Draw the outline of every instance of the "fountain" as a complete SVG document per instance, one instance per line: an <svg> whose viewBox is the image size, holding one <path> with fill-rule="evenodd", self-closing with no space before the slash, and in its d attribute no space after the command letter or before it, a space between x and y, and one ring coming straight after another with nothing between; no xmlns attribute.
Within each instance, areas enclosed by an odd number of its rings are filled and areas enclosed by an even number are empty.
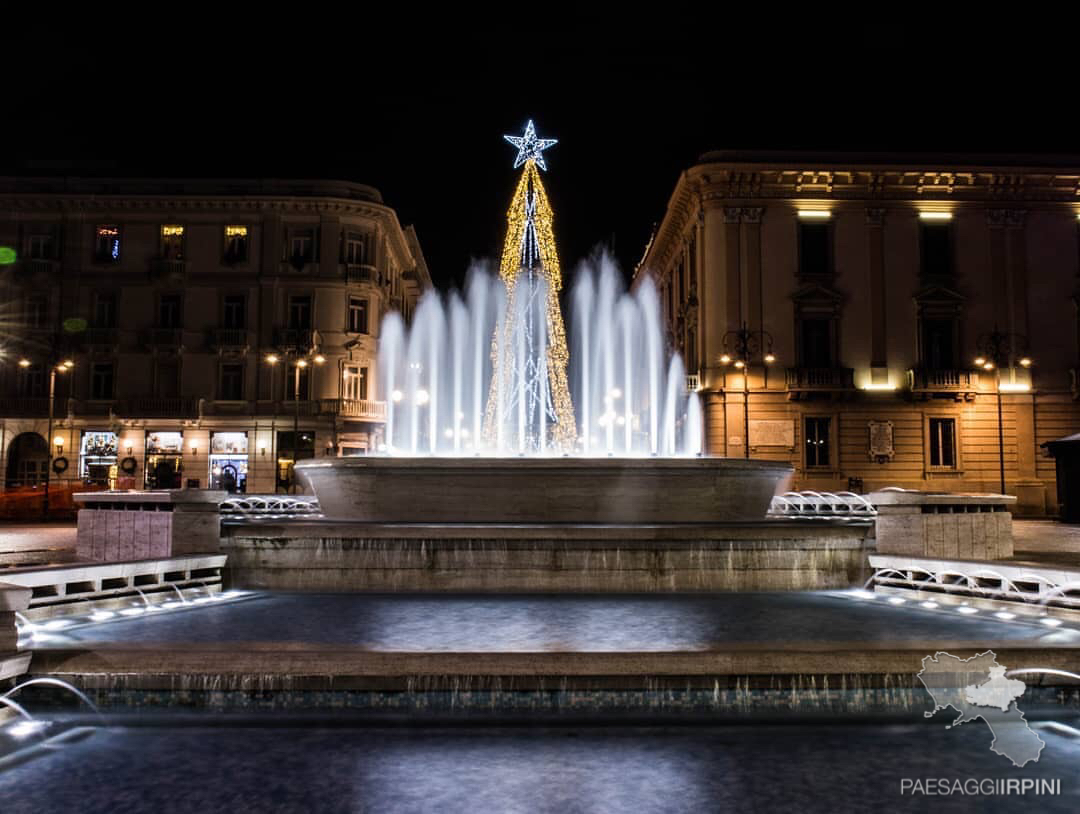
<svg viewBox="0 0 1080 814"><path fill-rule="evenodd" d="M657 294L648 281L632 294L622 290L621 277L610 256L600 255L593 264L582 264L572 293L571 352L569 356L569 402L562 411L543 387L549 357L544 345L529 338L548 333L532 328L551 310L547 286L520 275L509 290L499 279L475 269L463 296L430 294L421 301L409 328L395 312L383 321L378 368L388 409L382 456L299 462L297 469L314 490L327 519L360 519L370 522L709 522L763 519L778 482L792 470L784 463L701 457L701 412L697 394L688 391L680 357L664 358ZM508 307L528 300L534 319ZM532 343L534 354L522 365L519 356ZM559 432L561 422L577 432Z"/></svg>
<svg viewBox="0 0 1080 814"><path fill-rule="evenodd" d="M689 390L682 360L667 347L659 295L647 277L629 292L611 256L601 252L580 266L565 297L550 205L539 170L546 169L542 152L555 141L537 139L531 121L522 138L509 137L523 169L507 214L506 239L497 269L473 268L463 292L427 293L408 322L392 312L381 325L375 379L387 410L383 432L368 456L311 459L294 465L299 478L319 500L321 519L230 528L222 539L234 577L251 587L314 590L544 591L759 590L847 586L860 571L864 530L766 520L771 498L793 469L787 462L709 457L703 454L703 411L697 393Z"/></svg>

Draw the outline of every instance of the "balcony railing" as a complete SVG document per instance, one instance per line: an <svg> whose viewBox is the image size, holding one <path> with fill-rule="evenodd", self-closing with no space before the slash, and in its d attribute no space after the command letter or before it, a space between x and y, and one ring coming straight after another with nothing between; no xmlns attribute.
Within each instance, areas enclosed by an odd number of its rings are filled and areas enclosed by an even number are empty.
<svg viewBox="0 0 1080 814"><path fill-rule="evenodd" d="M853 369L841 367L788 367L786 371L786 387L790 394L795 397L802 393L837 393L854 390Z"/></svg>
<svg viewBox="0 0 1080 814"><path fill-rule="evenodd" d="M345 278L348 283L375 283L378 279L378 273L375 266L367 264L346 264L344 267L344 274Z"/></svg>
<svg viewBox="0 0 1080 814"><path fill-rule="evenodd" d="M179 348L182 344L182 329L170 328L153 328L140 331L140 341L144 346L171 348Z"/></svg>
<svg viewBox="0 0 1080 814"><path fill-rule="evenodd" d="M907 371L909 389L916 394L930 394L941 393L962 395L963 394L973 394L978 390L979 382L978 372L972 370L915 368Z"/></svg>
<svg viewBox="0 0 1080 814"><path fill-rule="evenodd" d="M701 389L700 380L700 376L697 374L690 374L686 376L686 388L689 393L697 392Z"/></svg>
<svg viewBox="0 0 1080 814"><path fill-rule="evenodd" d="M317 344L314 330L308 329L276 328L274 332L274 342L276 347L283 351L298 351L306 353L313 349Z"/></svg>
<svg viewBox="0 0 1080 814"><path fill-rule="evenodd" d="M174 277L182 277L186 273L187 261L174 259L157 258L150 261L150 272L152 276L157 278Z"/></svg>
<svg viewBox="0 0 1080 814"><path fill-rule="evenodd" d="M118 345L118 331L114 328L89 327L83 335L85 345L92 348L111 348Z"/></svg>
<svg viewBox="0 0 1080 814"><path fill-rule="evenodd" d="M386 414L386 402L362 399L323 399L321 403L321 412L337 415L344 418L353 418L375 420L385 420Z"/></svg>
<svg viewBox="0 0 1080 814"><path fill-rule="evenodd" d="M49 399L42 397L2 397L0 401L0 417L42 417L47 416ZM66 405L57 400L56 409L61 410L66 409Z"/></svg>
<svg viewBox="0 0 1080 814"><path fill-rule="evenodd" d="M247 349L250 345L250 337L247 329L239 328L220 328L209 330L207 341L209 346L216 349Z"/></svg>
<svg viewBox="0 0 1080 814"><path fill-rule="evenodd" d="M24 279L31 278L41 275L50 275L59 269L59 261L54 259L42 258L24 258L20 260L18 270L19 276Z"/></svg>
<svg viewBox="0 0 1080 814"><path fill-rule="evenodd" d="M126 417L150 416L155 417L172 417L183 418L196 416L197 404L195 399L183 397L168 397L146 396L127 399L119 406Z"/></svg>

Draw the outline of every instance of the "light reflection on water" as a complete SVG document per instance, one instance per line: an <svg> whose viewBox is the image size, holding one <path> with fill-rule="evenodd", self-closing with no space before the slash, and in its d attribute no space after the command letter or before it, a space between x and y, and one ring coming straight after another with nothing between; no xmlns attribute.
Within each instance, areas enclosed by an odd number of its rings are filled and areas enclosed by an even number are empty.
<svg viewBox="0 0 1080 814"><path fill-rule="evenodd" d="M932 610L880 601L855 600L830 593L799 593L635 595L447 595L267 594L236 603L216 604L65 629L34 645L41 647L69 647L77 643L112 642L158 644L261 641L345 644L379 650L482 652L579 651L585 652L702 650L728 642L835 641L863 642L1032 640L1051 645L1080 644L1080 632L1066 626L1053 629L1019 619L1007 621L984 615L967 616L945 607Z"/></svg>
<svg viewBox="0 0 1080 814"><path fill-rule="evenodd" d="M0 796L5 814L50 811L273 811L438 812L442 814L501 812L622 812L789 811L812 812L920 810L947 811L1016 811L1035 804L1042 812L1077 811L1075 767L1080 760L1078 741L1040 729L1047 746L1040 761L1021 770L988 749L992 736L985 726L974 724L948 729L939 723L868 725L635 728L631 727L435 729L298 728L185 726L108 729L0 773ZM1062 796L1027 799L1004 797L911 799L900 797L900 779L909 778L1061 778Z"/></svg>

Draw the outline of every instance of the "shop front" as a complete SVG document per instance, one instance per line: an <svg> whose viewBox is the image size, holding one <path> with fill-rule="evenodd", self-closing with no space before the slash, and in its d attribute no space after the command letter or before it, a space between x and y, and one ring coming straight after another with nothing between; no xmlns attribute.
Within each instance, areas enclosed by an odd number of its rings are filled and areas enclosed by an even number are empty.
<svg viewBox="0 0 1080 814"><path fill-rule="evenodd" d="M277 435L277 462L276 491L288 491L295 488L293 465L296 460L309 459L315 457L315 437L313 432L303 431L295 434L290 431L279 431Z"/></svg>
<svg viewBox="0 0 1080 814"><path fill-rule="evenodd" d="M214 432L211 436L211 453L209 462L210 472L210 488L224 490L230 493L245 493L248 474L248 437L246 432Z"/></svg>
<svg viewBox="0 0 1080 814"><path fill-rule="evenodd" d="M107 431L87 430L82 433L79 462L79 474L84 483L102 486L111 489L117 488L118 475L120 475L118 461L118 438L115 432Z"/></svg>
<svg viewBox="0 0 1080 814"><path fill-rule="evenodd" d="M173 489L182 487L183 457L183 432L147 432L146 436L145 485L147 489Z"/></svg>

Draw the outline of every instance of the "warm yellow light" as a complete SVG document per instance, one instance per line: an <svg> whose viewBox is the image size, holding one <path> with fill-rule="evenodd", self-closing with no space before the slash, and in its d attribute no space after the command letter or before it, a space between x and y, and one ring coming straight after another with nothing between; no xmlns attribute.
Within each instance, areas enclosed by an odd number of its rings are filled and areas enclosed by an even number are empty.
<svg viewBox="0 0 1080 814"><path fill-rule="evenodd" d="M735 367L739 369L742 369L745 365L743 361L744 360L737 360L735 363Z"/></svg>
<svg viewBox="0 0 1080 814"><path fill-rule="evenodd" d="M234 237L245 236L248 234L248 230L246 226L238 226L232 225L225 227L225 233L227 237Z"/></svg>
<svg viewBox="0 0 1080 814"><path fill-rule="evenodd" d="M889 383L871 383L864 384L863 390L870 391L896 391L896 385Z"/></svg>
<svg viewBox="0 0 1080 814"><path fill-rule="evenodd" d="M296 366L301 369L307 367L308 363L306 359L300 359L296 361Z"/></svg>
<svg viewBox="0 0 1080 814"><path fill-rule="evenodd" d="M184 227L181 225L163 225L161 229L162 236L166 237L175 236L183 236L184 232Z"/></svg>
<svg viewBox="0 0 1080 814"><path fill-rule="evenodd" d="M822 220L831 218L831 211L823 209L798 209L797 212L798 217L802 219L817 219Z"/></svg>
<svg viewBox="0 0 1080 814"><path fill-rule="evenodd" d="M988 371L993 370L995 366L992 362L988 361L983 364L983 368Z"/></svg>
<svg viewBox="0 0 1080 814"><path fill-rule="evenodd" d="M1003 392L1030 392L1031 386L1026 383L1002 383L999 388Z"/></svg>
<svg viewBox="0 0 1080 814"><path fill-rule="evenodd" d="M64 443L64 438L58 434L54 439L54 446L62 447Z"/></svg>
<svg viewBox="0 0 1080 814"><path fill-rule="evenodd" d="M768 364L775 362L776 358L773 353L770 352L765 354L764 361Z"/></svg>
<svg viewBox="0 0 1080 814"><path fill-rule="evenodd" d="M62 361L62 366L69 369L74 366L74 361L70 359Z"/></svg>
<svg viewBox="0 0 1080 814"><path fill-rule="evenodd" d="M974 363L978 366L983 366L986 362L985 357L981 356L975 358Z"/></svg>
<svg viewBox="0 0 1080 814"><path fill-rule="evenodd" d="M924 221L950 221L953 216L951 212L939 211L924 211L919 211L919 218Z"/></svg>
<svg viewBox="0 0 1080 814"><path fill-rule="evenodd" d="M25 368L30 366L31 364L30 360L23 358L18 361L19 366Z"/></svg>
<svg viewBox="0 0 1080 814"><path fill-rule="evenodd" d="M720 362L725 365L731 363L731 357L727 354L723 354L720 358Z"/></svg>
<svg viewBox="0 0 1080 814"><path fill-rule="evenodd" d="M1022 357L1019 361L1020 365L1026 368L1031 366L1032 360L1028 357Z"/></svg>
<svg viewBox="0 0 1080 814"><path fill-rule="evenodd" d="M271 353L266 356L266 361L270 364L275 364L279 361L279 357L275 354Z"/></svg>
<svg viewBox="0 0 1080 814"><path fill-rule="evenodd" d="M314 361L318 364L323 364L326 360L322 354L318 354L314 357Z"/></svg>

